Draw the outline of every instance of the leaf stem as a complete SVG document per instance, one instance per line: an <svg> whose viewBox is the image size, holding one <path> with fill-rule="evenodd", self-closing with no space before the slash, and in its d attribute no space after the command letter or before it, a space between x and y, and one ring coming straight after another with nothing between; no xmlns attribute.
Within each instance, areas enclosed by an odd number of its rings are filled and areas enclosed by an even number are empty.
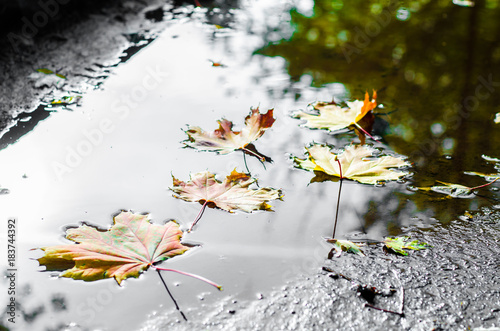
<svg viewBox="0 0 500 331"><path fill-rule="evenodd" d="M377 307L367 303L365 303L364 306L367 307L371 308L388 313L390 313L398 315L402 317L404 317L404 313L397 312L389 310L382 308Z"/></svg>
<svg viewBox="0 0 500 331"><path fill-rule="evenodd" d="M243 147L240 149L244 152L243 153L247 152L252 155L257 157L263 166L265 170L267 170L264 161L265 163L265 158L262 157L256 153L250 150Z"/></svg>
<svg viewBox="0 0 500 331"><path fill-rule="evenodd" d="M187 276L200 280L206 283L215 287L219 290L222 291L222 286L219 285L214 282L207 279L198 275L189 273L174 269L163 268L154 266L151 267L155 269L158 271L169 271L174 272Z"/></svg>
<svg viewBox="0 0 500 331"><path fill-rule="evenodd" d="M168 287L161 274L160 269L159 271L157 267L157 271L160 278L170 297L174 303L174 304L176 308L179 312L185 321L187 321L187 319L183 312L181 311L179 306L177 302L170 291Z"/></svg>
<svg viewBox="0 0 500 331"><path fill-rule="evenodd" d="M372 139L378 142L380 142L380 140L375 138L376 137L374 137L364 129L357 123L354 123L357 128L361 130L364 134L368 136Z"/></svg>
<svg viewBox="0 0 500 331"><path fill-rule="evenodd" d="M203 214L208 203L208 200L205 200L205 202L202 207L200 211L195 219L195 220L188 231L189 232L191 232L193 228L201 218Z"/></svg>
<svg viewBox="0 0 500 331"><path fill-rule="evenodd" d="M340 182L339 187L337 204L336 209L336 213L334 226L332 238L333 240L335 237L336 229L338 218L339 209L340 201L342 186L343 178L341 164L337 157L336 156L336 160L339 166L340 178Z"/></svg>
<svg viewBox="0 0 500 331"><path fill-rule="evenodd" d="M248 174L249 174L251 173L247 165L246 155L244 151L243 152L244 163Z"/></svg>
<svg viewBox="0 0 500 331"><path fill-rule="evenodd" d="M496 179L488 183L478 186L470 188L470 190L473 190L485 187L492 184L497 181L500 177L496 177L498 178L494 178Z"/></svg>

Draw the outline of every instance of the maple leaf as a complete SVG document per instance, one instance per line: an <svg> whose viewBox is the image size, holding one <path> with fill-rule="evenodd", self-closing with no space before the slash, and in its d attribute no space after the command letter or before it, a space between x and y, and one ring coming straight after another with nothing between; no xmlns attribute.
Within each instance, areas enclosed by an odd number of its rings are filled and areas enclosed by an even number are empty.
<svg viewBox="0 0 500 331"><path fill-rule="evenodd" d="M384 248L394 253L406 256L409 254L403 249L420 250L425 249L433 246L431 246L424 242L420 242L417 240L409 241L410 238L406 236L402 237L398 237L394 238L387 237L384 242Z"/></svg>
<svg viewBox="0 0 500 331"><path fill-rule="evenodd" d="M340 257L343 251L353 253L358 255L365 256L364 254L358 245L350 241L345 240L333 239L327 239L328 242L333 244L336 253L335 257Z"/></svg>
<svg viewBox="0 0 500 331"><path fill-rule="evenodd" d="M60 276L78 280L91 281L109 278L114 278L118 284L128 277L137 277L155 263L183 254L189 247L182 245L180 241L182 233L177 223L170 221L164 225L153 224L148 221L148 216L136 214L129 212L122 212L114 218L114 224L109 230L104 231L85 225L66 231L66 238L78 244L59 245L41 248L46 255L38 259L40 265L46 266L46 271L63 271Z"/></svg>
<svg viewBox="0 0 500 331"><path fill-rule="evenodd" d="M225 119L218 120L219 128L212 132L206 132L198 126L189 126L185 132L189 138L183 142L185 146L197 149L203 151L208 151L215 152L219 154L228 154L237 150L242 150L244 153L258 157L263 163L264 161L273 162L270 158L261 154L256 151L255 147L252 143L263 135L266 130L272 126L275 121L273 117L273 109L268 110L267 114L261 114L258 108L251 109L251 113L245 118L245 127L240 131L232 131L233 123Z"/></svg>
<svg viewBox="0 0 500 331"><path fill-rule="evenodd" d="M297 168L315 172L325 173L330 176L352 179L364 184L375 184L385 181L396 180L406 174L404 171L391 169L410 166L411 165L402 158L391 156L383 156L373 157L377 150L371 147L350 145L337 154L330 151L334 147L314 143L310 146L306 147L308 158L304 159L293 157L294 165ZM317 181L313 178L311 182ZM340 161L341 167L338 166Z"/></svg>
<svg viewBox="0 0 500 331"><path fill-rule="evenodd" d="M247 212L258 210L272 211L271 206L266 202L276 199L281 199L283 196L282 191L267 187L261 188L255 190L248 187L257 180L244 173L240 173L234 170L227 176L223 182L218 181L213 174L207 171L196 173L190 175L190 181L184 182L177 179L173 176L173 187L171 189L175 198L190 202L199 202L205 206L207 205L212 208L216 207L231 212L238 209Z"/></svg>
<svg viewBox="0 0 500 331"><path fill-rule="evenodd" d="M315 112L311 113L300 111L292 113L292 118L302 119L307 121L302 126L314 129L325 129L331 132L338 131L347 128L352 129L356 129L356 132L364 145L364 134L370 135L374 119L372 111L377 105L376 101L377 95L375 90L371 101L370 101L368 92L366 92L364 101L356 100L352 102L346 102L347 107L340 107L334 102L327 103L323 102L317 102L311 105Z"/></svg>

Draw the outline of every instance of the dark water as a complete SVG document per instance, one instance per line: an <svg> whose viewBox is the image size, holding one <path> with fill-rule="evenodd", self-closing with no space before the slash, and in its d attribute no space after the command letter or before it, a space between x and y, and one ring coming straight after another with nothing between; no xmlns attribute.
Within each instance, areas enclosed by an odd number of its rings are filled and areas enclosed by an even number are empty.
<svg viewBox="0 0 500 331"><path fill-rule="evenodd" d="M41 330L71 323L77 329L136 329L150 316L174 309L157 276L150 270L138 280L128 280L121 289L111 280L92 283L52 278L32 260L41 254L29 249L63 243L63 228L84 221L107 229L116 213L123 209L149 214L155 223L174 218L186 229L198 214L200 205L173 199L167 188L172 185L171 174L186 181L191 173L208 170L223 177L233 169L245 170L241 153L220 156L181 148L186 125L198 125L208 130L216 128L216 120L225 117L240 127L251 106L275 110L276 124L256 143L257 149L275 160L264 169L256 159L247 158L249 167L261 185L283 189L284 201L272 202L274 213L232 214L208 209L194 232L185 235L185 241L203 245L166 263L165 267L176 268L212 279L225 287L220 293L205 284L170 273L165 278L187 316L204 320L207 311L217 306L217 301L254 301L298 274L315 273L330 249L322 239L331 236L339 183L329 182L308 184L313 174L294 169L288 155L302 156L306 145L313 141L330 143L339 148L357 139L354 133L334 135L298 127L299 121L289 117L290 111L304 108L313 101L362 99L365 90L377 89L379 104L375 132L383 142L369 142L389 153L401 154L414 164L405 182L392 182L380 188L346 181L343 186L337 237L377 239L398 234L409 226L426 227L438 222L445 224L466 212L499 205L496 184L480 190L472 199L452 199L436 193L414 192L408 186L432 186L436 180L476 187L486 182L480 177L465 175L464 171L494 172L494 166L480 156L499 157L500 126L492 121L499 110L500 69L499 7L495 1L476 1L474 7L457 6L450 1L383 2L379 1L322 1L278 4L258 1L246 4L231 3L230 8L180 6L164 13L169 23L163 33L126 63L117 67L99 90L86 93L75 111L57 111L0 153L0 184L11 192L1 196L2 218L15 217L19 219L19 300L25 315L19 330L30 327ZM221 62L224 67L214 67L210 61Z"/></svg>

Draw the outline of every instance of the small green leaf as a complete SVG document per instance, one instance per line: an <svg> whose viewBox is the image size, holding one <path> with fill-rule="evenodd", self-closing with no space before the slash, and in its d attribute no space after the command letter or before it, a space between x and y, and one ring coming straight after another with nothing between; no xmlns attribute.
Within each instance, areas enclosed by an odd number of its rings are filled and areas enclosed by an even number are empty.
<svg viewBox="0 0 500 331"><path fill-rule="evenodd" d="M36 71L37 71L44 74L51 74L55 73L51 70L46 68L39 68L41 69L36 69Z"/></svg>
<svg viewBox="0 0 500 331"><path fill-rule="evenodd" d="M403 249L420 250L424 249L432 247L426 243L417 241L419 240L414 240L410 242L408 241L410 238L406 236L399 237L393 238L387 237L384 242L385 248L394 253L406 256L409 254Z"/></svg>
<svg viewBox="0 0 500 331"><path fill-rule="evenodd" d="M70 105L78 103L79 101L82 97L80 96L64 96L60 99L55 99L51 101L51 104L54 105Z"/></svg>
<svg viewBox="0 0 500 331"><path fill-rule="evenodd" d="M336 257L338 257L341 255L342 251L350 253L353 253L358 255L365 256L364 254L358 245L350 241L345 240L331 239L327 239L328 242L333 244L334 248L337 252Z"/></svg>
<svg viewBox="0 0 500 331"><path fill-rule="evenodd" d="M65 79L66 79L66 76L65 76L61 74L56 73L55 75L60 78Z"/></svg>

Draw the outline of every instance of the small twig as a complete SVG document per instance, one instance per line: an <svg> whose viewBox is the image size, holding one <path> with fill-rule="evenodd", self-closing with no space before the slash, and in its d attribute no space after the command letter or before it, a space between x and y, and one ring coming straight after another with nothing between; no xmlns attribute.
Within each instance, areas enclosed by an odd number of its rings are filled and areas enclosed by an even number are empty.
<svg viewBox="0 0 500 331"><path fill-rule="evenodd" d="M157 269L158 274L162 282L168 293L170 297L174 303L176 308L179 312L185 321L187 321L187 319L183 312L181 311L179 306L177 302L170 291L168 287L161 274L160 270Z"/></svg>
<svg viewBox="0 0 500 331"><path fill-rule="evenodd" d="M336 229L338 218L339 209L341 193L342 185L342 180L343 178L341 164L337 157L336 158L337 163L338 161L340 176L340 182L339 186L338 199L336 209L336 213L334 226L332 239L336 238L335 237Z"/></svg>
<svg viewBox="0 0 500 331"><path fill-rule="evenodd" d="M193 228L201 218L207 205L208 201L209 200L206 200L197 216L195 219L195 220L188 231L189 232L191 232Z"/></svg>
<svg viewBox="0 0 500 331"><path fill-rule="evenodd" d="M382 308L377 307L367 303L365 303L364 306L367 307L371 308L388 313L390 313L398 315L402 317L404 317L404 313L401 313L389 310Z"/></svg>

